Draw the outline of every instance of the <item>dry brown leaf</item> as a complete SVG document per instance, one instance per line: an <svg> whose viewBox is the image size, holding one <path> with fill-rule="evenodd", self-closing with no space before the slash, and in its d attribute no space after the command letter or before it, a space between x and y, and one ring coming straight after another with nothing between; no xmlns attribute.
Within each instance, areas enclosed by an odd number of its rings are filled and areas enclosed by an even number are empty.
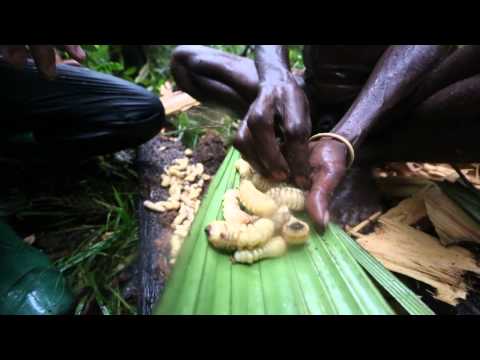
<svg viewBox="0 0 480 360"><path fill-rule="evenodd" d="M186 93L181 91L177 91L169 94L160 98L161 101L165 110L165 114L168 116L178 112L182 112L186 111L195 106L201 105L198 101Z"/></svg>
<svg viewBox="0 0 480 360"><path fill-rule="evenodd" d="M459 299L465 299L468 287L463 278L466 270L480 275L480 268L469 251L459 246L452 246L447 248L441 245L437 239L410 226L401 223L397 220L393 220L386 218L381 218L379 227L371 234L357 239L358 243L382 263L391 271L405 275L430 285L437 290L435 297L439 300L452 305L457 304Z"/></svg>
<svg viewBox="0 0 480 360"><path fill-rule="evenodd" d="M480 243L480 225L476 222L461 208L437 187L432 187L427 190L424 196L426 209L428 216L433 224L440 239L440 242L445 246L462 242L473 242Z"/></svg>

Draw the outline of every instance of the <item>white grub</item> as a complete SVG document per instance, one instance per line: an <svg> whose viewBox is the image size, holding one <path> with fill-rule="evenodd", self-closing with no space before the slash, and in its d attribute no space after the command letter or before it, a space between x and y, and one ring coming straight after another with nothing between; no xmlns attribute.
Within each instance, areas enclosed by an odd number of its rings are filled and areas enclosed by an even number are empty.
<svg viewBox="0 0 480 360"><path fill-rule="evenodd" d="M200 206L200 202L199 198L202 192L205 180L210 180L210 176L204 173L204 168L202 163L190 164L189 158L193 153L189 148L184 152L186 157L173 160L172 164L164 168L164 173L161 177L161 186L168 189L169 196L167 200L154 203L148 200L143 203L146 207L155 211L163 212L173 210L179 211L170 226L173 230L173 234L170 241L171 245L171 258L170 263L174 263L183 243L189 232L196 213Z"/></svg>
<svg viewBox="0 0 480 360"><path fill-rule="evenodd" d="M166 174L162 174L161 179L162 179L161 186L164 187L169 187L171 184L171 177Z"/></svg>
<svg viewBox="0 0 480 360"><path fill-rule="evenodd" d="M145 201L144 202L144 206L149 209L154 211L161 212L165 212L165 208L162 204L151 202L153 201L147 200Z"/></svg>
<svg viewBox="0 0 480 360"><path fill-rule="evenodd" d="M178 170L182 170L186 169L189 163L189 159L185 157L186 158L175 159L173 163L177 165Z"/></svg>
<svg viewBox="0 0 480 360"><path fill-rule="evenodd" d="M164 205L165 209L170 210L176 210L180 208L180 202L176 201L166 201Z"/></svg>

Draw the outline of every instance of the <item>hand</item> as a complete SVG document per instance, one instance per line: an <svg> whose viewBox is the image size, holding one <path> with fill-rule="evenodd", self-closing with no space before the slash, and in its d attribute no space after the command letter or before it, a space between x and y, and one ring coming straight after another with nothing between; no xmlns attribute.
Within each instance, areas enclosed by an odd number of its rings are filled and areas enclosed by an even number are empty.
<svg viewBox="0 0 480 360"><path fill-rule="evenodd" d="M50 79L54 78L56 74L56 67L55 69L56 62L54 46L48 45L30 45L27 51L26 45L17 45L13 46L1 46L0 50L4 60L13 65L20 67L24 66L28 57L28 50L31 54L41 74ZM80 62L84 61L86 55L79 45L62 45L62 48L75 60Z"/></svg>
<svg viewBox="0 0 480 360"><path fill-rule="evenodd" d="M309 214L314 221L319 232L322 233L330 219L328 210L331 196L338 185L343 178L346 172L347 158L347 147L342 142L329 138L323 138L318 141L309 143L310 151L310 158L309 160L312 171L311 176L312 186L307 196L306 206Z"/></svg>
<svg viewBox="0 0 480 360"><path fill-rule="evenodd" d="M286 181L290 176L296 185L307 190L310 184L309 178L308 147L308 140L311 130L311 125L308 101L303 91L294 80L293 76L289 76L286 80L264 83L259 85L259 92L256 99L252 104L237 133L234 145L242 154L245 159L259 172L266 177L278 181ZM282 146L276 141L274 125L278 122L283 133L285 142Z"/></svg>

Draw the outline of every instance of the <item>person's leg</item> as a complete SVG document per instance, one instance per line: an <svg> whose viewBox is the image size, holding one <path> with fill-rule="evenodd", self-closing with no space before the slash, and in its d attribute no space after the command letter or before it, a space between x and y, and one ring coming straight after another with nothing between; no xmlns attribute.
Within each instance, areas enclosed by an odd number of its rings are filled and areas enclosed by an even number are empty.
<svg viewBox="0 0 480 360"><path fill-rule="evenodd" d="M57 65L57 79L50 81L42 78L30 62L24 70L17 70L6 64L0 62L0 116L3 120L0 125L2 140L0 144L0 152L13 156L35 156L46 157L83 158L112 152L140 145L157 134L164 119L164 109L158 97L141 87L121 79L84 68L66 65Z"/></svg>
<svg viewBox="0 0 480 360"><path fill-rule="evenodd" d="M190 45L184 45L176 48L173 54L171 64L171 71L179 88L204 103L216 105L235 111L239 116L243 116L256 97L258 86L258 76L255 65L252 60L204 46Z"/></svg>

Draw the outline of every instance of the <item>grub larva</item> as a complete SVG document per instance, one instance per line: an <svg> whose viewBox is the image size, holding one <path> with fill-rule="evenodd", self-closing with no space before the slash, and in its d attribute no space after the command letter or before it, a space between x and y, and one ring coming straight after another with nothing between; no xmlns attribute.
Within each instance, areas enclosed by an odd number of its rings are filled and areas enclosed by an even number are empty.
<svg viewBox="0 0 480 360"><path fill-rule="evenodd" d="M175 166L173 167L177 166L175 167L179 170L184 170L187 168L189 161L189 159L185 157L186 158L183 158L175 159L173 163L177 165L173 165Z"/></svg>
<svg viewBox="0 0 480 360"><path fill-rule="evenodd" d="M303 211L305 207L305 195L303 191L299 189L293 187L285 186L280 187L276 187L268 190L266 194L276 201L279 206L286 205L290 210L295 211Z"/></svg>
<svg viewBox="0 0 480 360"><path fill-rule="evenodd" d="M243 211L240 207L238 199L238 195L239 191L235 189L231 189L226 191L224 195L223 202L223 214L224 218L227 223L246 224L252 223L255 218L251 215Z"/></svg>
<svg viewBox="0 0 480 360"><path fill-rule="evenodd" d="M235 164L235 167L237 171L242 179L250 179L254 173L253 170L248 162L242 159L238 159Z"/></svg>
<svg viewBox="0 0 480 360"><path fill-rule="evenodd" d="M208 239L213 246L217 248L226 250L251 249L265 244L274 235L274 223L269 219L262 218L251 224L240 224L242 225L228 223L225 221L215 221L209 225L205 229Z"/></svg>
<svg viewBox="0 0 480 360"><path fill-rule="evenodd" d="M154 211L161 212L165 212L166 209L165 208L162 204L151 202L153 201L147 200L145 201L144 202L144 206L149 209Z"/></svg>
<svg viewBox="0 0 480 360"><path fill-rule="evenodd" d="M289 245L298 245L306 243L308 239L310 231L308 224L292 216L290 220L283 226L282 231L282 236Z"/></svg>
<svg viewBox="0 0 480 360"><path fill-rule="evenodd" d="M262 192L265 192L272 188L280 186L280 184L272 181L268 179L257 173L254 173L250 179L253 184L256 188Z"/></svg>
<svg viewBox="0 0 480 360"><path fill-rule="evenodd" d="M162 174L161 179L162 179L161 186L164 187L169 187L171 184L171 180L170 176L166 175L167 174Z"/></svg>
<svg viewBox="0 0 480 360"><path fill-rule="evenodd" d="M263 217L269 217L274 214L278 207L277 203L270 197L262 192L255 188L251 181L247 180L242 180L239 187L239 198L242 205L251 213L258 216Z"/></svg>
<svg viewBox="0 0 480 360"><path fill-rule="evenodd" d="M287 250L287 245L284 239L280 236L276 236L269 241L264 245L252 250L240 250L235 252L233 258L233 262L240 263L251 264L258 261L262 259L269 258L279 257L285 254Z"/></svg>
<svg viewBox="0 0 480 360"><path fill-rule="evenodd" d="M280 206L277 210L271 217L270 219L273 221L274 225L275 233L277 233L282 230L283 225L289 221L292 216L287 206Z"/></svg>

